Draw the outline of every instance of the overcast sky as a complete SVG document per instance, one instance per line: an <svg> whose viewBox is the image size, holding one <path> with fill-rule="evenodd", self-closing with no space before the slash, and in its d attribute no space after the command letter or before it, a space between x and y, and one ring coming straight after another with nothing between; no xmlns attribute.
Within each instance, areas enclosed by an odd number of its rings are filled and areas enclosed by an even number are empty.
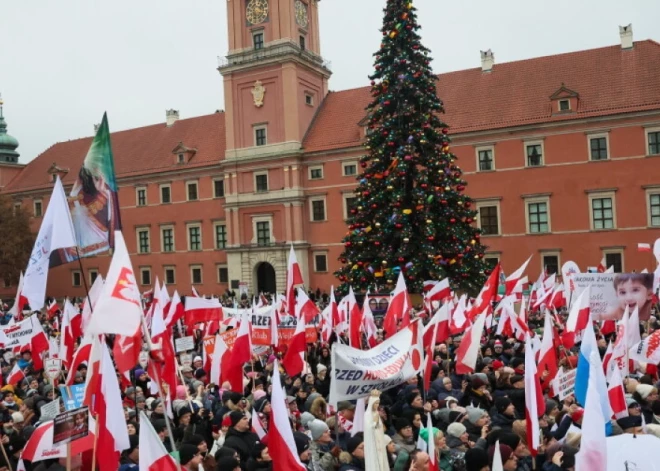
<svg viewBox="0 0 660 471"><path fill-rule="evenodd" d="M183 118L207 114L223 108L222 80L217 70L217 57L227 53L226 6L227 0L71 0L49 1L1 0L0 25L0 86L10 133L20 140L21 162L26 163L57 142L91 135L104 110L108 111L112 131L164 122L166 108L179 109ZM633 23L635 40L650 39L660 41L660 0L559 0L551 1L507 0L413 0L418 8L424 44L432 50L434 70L438 73L480 66L479 50L493 49L498 63L610 45L619 44L618 26ZM372 69L372 53L378 50L384 0L322 0L320 4L322 53L332 64L331 90L337 90L366 86Z"/></svg>

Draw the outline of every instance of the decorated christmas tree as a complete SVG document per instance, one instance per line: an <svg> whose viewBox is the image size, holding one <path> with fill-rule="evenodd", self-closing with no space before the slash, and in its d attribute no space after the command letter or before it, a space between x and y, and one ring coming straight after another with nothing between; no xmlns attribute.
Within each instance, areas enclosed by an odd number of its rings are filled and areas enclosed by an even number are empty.
<svg viewBox="0 0 660 471"><path fill-rule="evenodd" d="M362 173L358 177L358 185L355 191L356 201L350 212L348 232L343 240L344 250L340 257L343 267L336 272L344 290L350 285L357 291L370 289L391 290L396 283L399 273L403 272L409 290L420 292L423 281L448 277L455 288L474 292L480 289L489 271L483 259L484 247L480 242L480 231L474 225L476 213L473 201L463 193L466 187L456 157L451 152L448 126L438 116L445 111L436 93L437 78L430 68L430 51L421 44L415 8L410 0L387 0L380 51L375 54L375 73L370 77L373 99L367 108L368 137L366 143L367 154L361 160Z"/></svg>

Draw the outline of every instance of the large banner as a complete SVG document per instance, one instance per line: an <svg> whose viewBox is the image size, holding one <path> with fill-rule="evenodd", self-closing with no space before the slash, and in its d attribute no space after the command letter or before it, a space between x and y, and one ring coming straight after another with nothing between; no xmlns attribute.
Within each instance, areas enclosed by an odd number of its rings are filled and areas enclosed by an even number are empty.
<svg viewBox="0 0 660 471"><path fill-rule="evenodd" d="M422 366L423 360L423 328L420 321L416 321L384 342L371 349L365 351L353 348L343 344L335 343L332 349L332 362L333 370L331 378L330 395L330 403L335 404L339 401L354 400L368 396L375 389L382 391L398 386L418 374Z"/></svg>
<svg viewBox="0 0 660 471"><path fill-rule="evenodd" d="M590 311L594 320L613 319L621 319L627 304L632 312L636 304L639 309L639 321L647 321L651 314L654 275L650 273L624 273L620 274L608 273L580 273L572 275L575 286L575 290L571 298L571 303L575 302L581 293L588 287L590 288Z"/></svg>
<svg viewBox="0 0 660 471"><path fill-rule="evenodd" d="M0 330L0 349L4 349L6 350L13 349L17 351L26 346L31 344L32 339L38 334L43 333L43 330L38 320L36 315L27 318L20 322L10 326L4 327Z"/></svg>
<svg viewBox="0 0 660 471"><path fill-rule="evenodd" d="M273 344L272 337L271 321L275 315L274 310L275 306L264 306L253 311L245 309L223 308L223 315L230 318L235 317L240 319L245 310L250 317L252 329L251 334L252 345L256 345L269 346ZM286 315L279 316L278 331L278 345L289 344L295 332L297 325L297 321L294 316ZM318 335L317 328L313 325L306 325L306 343L315 343L318 339ZM232 339L224 339L230 349L230 342L233 344Z"/></svg>

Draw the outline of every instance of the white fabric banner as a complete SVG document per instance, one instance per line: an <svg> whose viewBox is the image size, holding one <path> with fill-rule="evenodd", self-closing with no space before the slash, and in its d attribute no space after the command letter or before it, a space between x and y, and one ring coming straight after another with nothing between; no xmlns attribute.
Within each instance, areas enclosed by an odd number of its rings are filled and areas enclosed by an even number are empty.
<svg viewBox="0 0 660 471"><path fill-rule="evenodd" d="M335 404L339 401L354 400L368 396L372 390L376 389L382 391L398 386L416 375L422 367L423 337L423 328L419 321L414 321L409 327L402 330L384 342L371 349L365 351L353 348L347 345L335 343L332 349L332 360L333 370L331 378L330 395L330 403Z"/></svg>
<svg viewBox="0 0 660 471"><path fill-rule="evenodd" d="M36 315L27 318L19 323L0 329L0 349L14 349L18 350L23 347L30 344L34 336L43 332Z"/></svg>

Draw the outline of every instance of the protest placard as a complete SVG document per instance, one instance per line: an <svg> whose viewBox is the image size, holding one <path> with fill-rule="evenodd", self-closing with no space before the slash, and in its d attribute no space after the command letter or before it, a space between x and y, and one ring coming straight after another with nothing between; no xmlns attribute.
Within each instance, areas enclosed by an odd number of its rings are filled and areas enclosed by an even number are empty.
<svg viewBox="0 0 660 471"><path fill-rule="evenodd" d="M85 393L85 384L76 384L69 387L63 386L59 387L64 405L67 411L75 409L82 407L83 402Z"/></svg>
<svg viewBox="0 0 660 471"><path fill-rule="evenodd" d="M48 359L44 361L44 365L45 371L48 377L52 380L56 379L60 375L61 369L61 359L54 358L56 359Z"/></svg>
<svg viewBox="0 0 660 471"><path fill-rule="evenodd" d="M40 420L45 421L54 419L60 412L60 399L59 397L54 400L44 405L40 409Z"/></svg>
<svg viewBox="0 0 660 471"><path fill-rule="evenodd" d="M69 443L73 441L84 437L89 434L89 412L87 407L84 407L58 414L54 419L53 445L55 446Z"/></svg>
<svg viewBox="0 0 660 471"><path fill-rule="evenodd" d="M558 396L561 401L570 395L573 394L575 386L577 369L565 371L562 367L553 381L553 387L554 391Z"/></svg>
<svg viewBox="0 0 660 471"><path fill-rule="evenodd" d="M175 348L177 353L182 352L186 352L194 349L194 336L188 336L175 339Z"/></svg>
<svg viewBox="0 0 660 471"><path fill-rule="evenodd" d="M192 354L187 353L183 353L179 355L181 366L186 367L191 367L193 358L192 359Z"/></svg>

